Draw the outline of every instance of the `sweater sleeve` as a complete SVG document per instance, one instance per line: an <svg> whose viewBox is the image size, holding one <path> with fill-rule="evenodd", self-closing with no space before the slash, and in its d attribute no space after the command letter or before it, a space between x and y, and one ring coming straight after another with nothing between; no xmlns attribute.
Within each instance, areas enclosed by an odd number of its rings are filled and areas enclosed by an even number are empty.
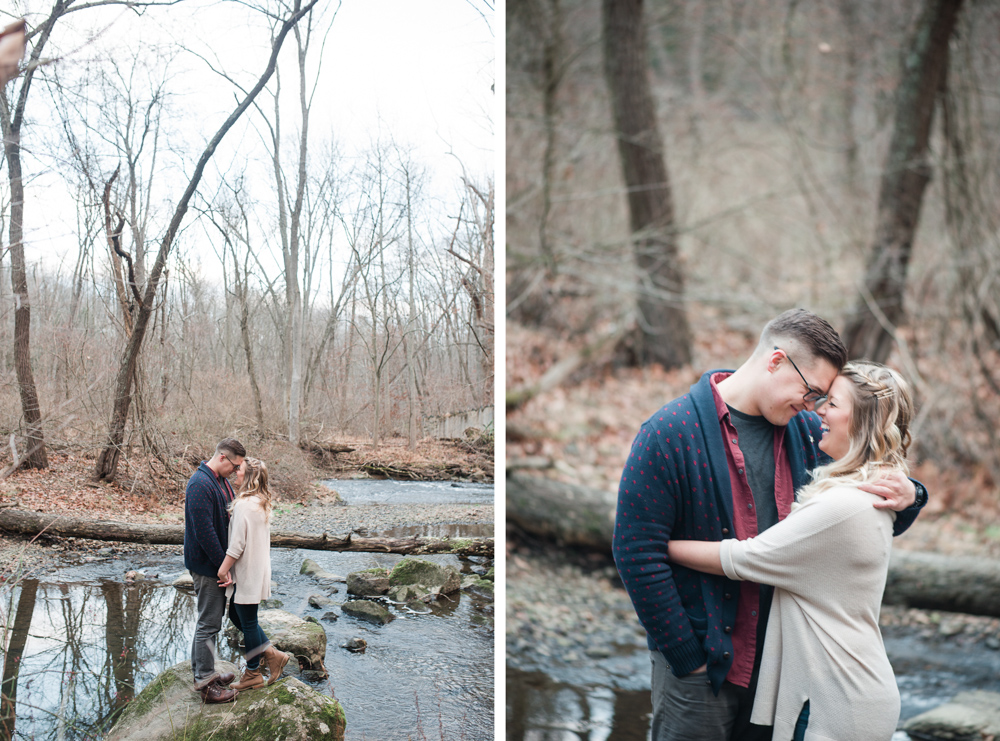
<svg viewBox="0 0 1000 741"><path fill-rule="evenodd" d="M721 542L720 557L722 568L729 578L771 585L806 597L812 592L821 592L828 587L824 576L830 567L830 555L837 549L851 549L855 537L871 537L865 529L858 527L860 519L879 511L872 508L872 497L854 489L837 488L823 492L804 504L786 518L756 537L741 541L729 539Z"/></svg>
<svg viewBox="0 0 1000 741"><path fill-rule="evenodd" d="M215 567L221 565L225 557L221 544L223 540L217 530L214 523L214 515L215 509L213 501L214 493L201 482L197 482L186 491L186 515L190 520L190 524L194 531L197 544L207 555Z"/></svg>
<svg viewBox="0 0 1000 741"><path fill-rule="evenodd" d="M706 663L707 655L701 640L695 635L677 589L672 568L668 561L668 545L677 517L676 508L682 499L674 482L673 465L663 453L655 430L647 422L640 430L634 442L620 482L612 547L617 568L642 625L651 639L667 659L676 676L685 676Z"/></svg>
<svg viewBox="0 0 1000 741"><path fill-rule="evenodd" d="M241 558L246 547L247 541L249 524L247 514L247 504L243 501L238 501L233 511L233 515L229 529L229 542L226 554L237 560Z"/></svg>

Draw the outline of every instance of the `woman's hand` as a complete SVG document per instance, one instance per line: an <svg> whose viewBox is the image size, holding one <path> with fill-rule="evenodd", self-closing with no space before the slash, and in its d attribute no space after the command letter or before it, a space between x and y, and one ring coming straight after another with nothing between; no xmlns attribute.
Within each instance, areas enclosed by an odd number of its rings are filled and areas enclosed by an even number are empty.
<svg viewBox="0 0 1000 741"><path fill-rule="evenodd" d="M227 554L218 570L217 575L219 580L218 584L220 588L227 587L234 583L230 573L232 568L236 561L233 557Z"/></svg>

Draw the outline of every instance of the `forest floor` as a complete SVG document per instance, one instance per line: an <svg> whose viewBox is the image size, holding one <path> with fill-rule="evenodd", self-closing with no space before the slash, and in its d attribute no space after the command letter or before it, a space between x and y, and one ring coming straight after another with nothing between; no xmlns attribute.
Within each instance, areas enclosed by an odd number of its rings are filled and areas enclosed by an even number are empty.
<svg viewBox="0 0 1000 741"><path fill-rule="evenodd" d="M351 448L335 454L299 450L285 443L247 444L249 452L267 461L273 491L279 496L275 528L321 532L324 527L337 534L363 529L440 524L493 525L494 508L463 505L418 505L344 506L335 490L318 482L331 479L380 478L389 473L393 479L420 480L442 480L493 483L493 448L491 439L462 441L422 440L415 451L407 451L405 440L391 439L375 451L367 441L339 441L335 447ZM183 451L170 459L174 470L168 473L158 459L132 457L121 465L118 479L110 483L94 481L95 455L89 451L50 452L47 470L20 470L0 482L0 507L15 506L40 512L142 524L179 524L183 522L185 481L199 461L207 458L212 451ZM32 543L30 538L0 533L0 572L15 559L30 569L47 564L49 541L66 539L44 535ZM108 543L72 539L79 550L97 550L109 547ZM133 550L138 546L122 545Z"/></svg>

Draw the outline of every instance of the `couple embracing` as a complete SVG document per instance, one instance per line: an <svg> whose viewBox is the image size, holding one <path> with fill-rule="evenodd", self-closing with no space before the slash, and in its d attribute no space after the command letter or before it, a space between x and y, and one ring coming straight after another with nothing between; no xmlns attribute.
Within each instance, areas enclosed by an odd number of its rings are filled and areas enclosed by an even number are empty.
<svg viewBox="0 0 1000 741"><path fill-rule="evenodd" d="M668 403L645 422L635 440L620 483L613 547L617 567L648 638L652 667L652 741L890 741L901 710L899 695L877 624L893 537L907 529L928 499L923 485L906 477L913 404L908 386L898 373L875 362L847 362L847 352L837 332L824 319L801 309L783 313L766 325L754 352L737 371L709 371L685 395Z"/></svg>
<svg viewBox="0 0 1000 741"><path fill-rule="evenodd" d="M195 689L207 704L234 701L238 692L265 686L261 663L269 671L268 686L280 677L290 657L272 646L257 621L259 603L270 596L270 517L273 506L266 464L259 459L247 457L245 447L232 437L219 442L211 459L202 463L188 481L185 498L184 561L192 576L197 600L197 622L192 647L192 665ZM227 606L230 619L243 634L246 666L238 683L233 672L219 673L215 668L217 635L220 631Z"/></svg>

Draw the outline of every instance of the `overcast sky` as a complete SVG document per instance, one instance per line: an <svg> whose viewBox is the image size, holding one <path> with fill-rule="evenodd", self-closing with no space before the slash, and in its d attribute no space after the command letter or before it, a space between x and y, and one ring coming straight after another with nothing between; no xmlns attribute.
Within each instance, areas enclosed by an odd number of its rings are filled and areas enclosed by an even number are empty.
<svg viewBox="0 0 1000 741"><path fill-rule="evenodd" d="M317 28L323 31L336 10L336 18L326 40L311 124L312 152L332 138L347 156L364 150L381 133L408 148L429 174L428 195L443 201L457 193L462 166L475 177L484 177L494 169L495 97L493 91L496 20L483 3L472 0L345 0L341 3L321 0ZM235 105L234 87L210 68L221 68L248 87L263 70L269 51L268 27L259 14L237 3L192 0L167 8L149 9L141 19L123 8L80 11L65 18L53 37L50 53L59 55L60 74L69 75L104 55L129 60L133 48L182 43L210 61L211 65L193 54L179 53L170 63L173 106L182 113L174 135L183 138L195 157ZM44 256L61 256L75 250L75 216L69 196L59 182L60 164L41 151L26 164L26 175L32 178L26 198L26 255L29 262ZM249 115L229 133L212 166L224 171L234 162L268 156L259 143L259 126ZM287 38L282 52L285 128L290 134L297 105L292 37ZM44 88L33 88L29 112L41 117L37 125L49 124L51 136L57 131L54 120L44 121ZM317 37L310 57L317 61L321 39ZM29 23L38 24L43 16L29 14Z"/></svg>

